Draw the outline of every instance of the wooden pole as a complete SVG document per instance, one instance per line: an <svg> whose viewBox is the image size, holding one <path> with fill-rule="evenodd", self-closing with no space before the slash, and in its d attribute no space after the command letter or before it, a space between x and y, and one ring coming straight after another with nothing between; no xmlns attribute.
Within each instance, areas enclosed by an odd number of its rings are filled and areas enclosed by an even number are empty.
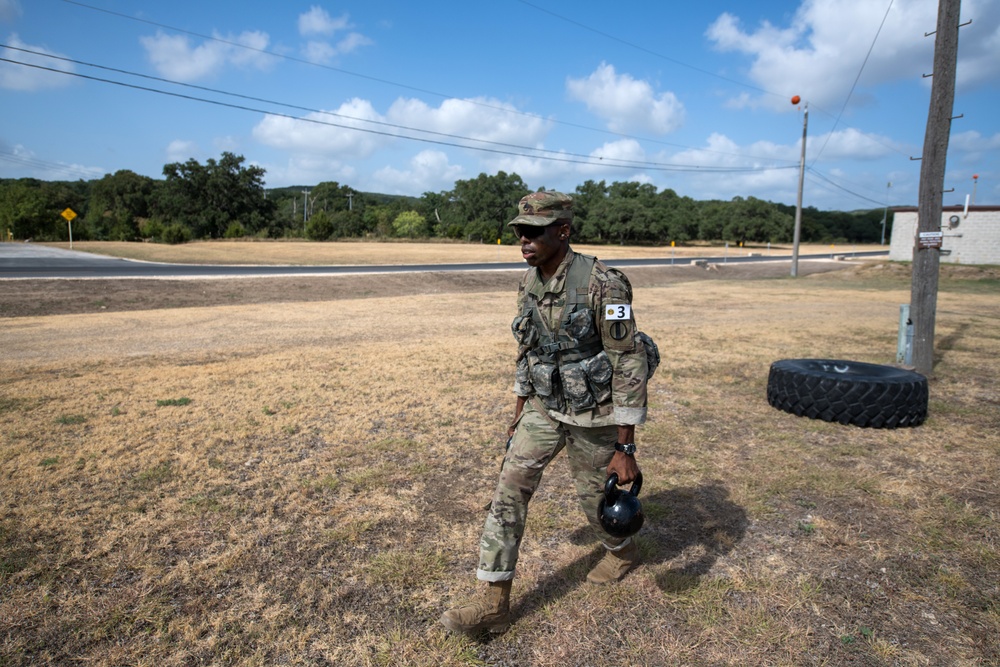
<svg viewBox="0 0 1000 667"><path fill-rule="evenodd" d="M807 135L808 121L808 103L806 103L804 109L803 129L801 151L799 176L798 181L797 203L794 221L793 236L793 251L790 277L798 277L798 261L801 233L801 226L804 180Z"/></svg>
<svg viewBox="0 0 1000 667"><path fill-rule="evenodd" d="M933 370L935 320L940 258L940 243L929 242L921 233L940 232L946 160L954 101L960 10L961 0L939 0L931 97L922 156L919 193L917 234L914 241L910 313L913 324L913 364L916 371L928 376Z"/></svg>

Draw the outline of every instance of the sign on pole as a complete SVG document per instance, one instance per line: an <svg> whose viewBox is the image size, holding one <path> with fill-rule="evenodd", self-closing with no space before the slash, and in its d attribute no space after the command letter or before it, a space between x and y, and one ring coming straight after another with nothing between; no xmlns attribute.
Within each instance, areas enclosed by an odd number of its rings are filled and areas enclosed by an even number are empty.
<svg viewBox="0 0 1000 667"><path fill-rule="evenodd" d="M71 208L67 207L66 209L62 211L60 215L68 222L70 250L73 246L72 231L72 221L77 215Z"/></svg>

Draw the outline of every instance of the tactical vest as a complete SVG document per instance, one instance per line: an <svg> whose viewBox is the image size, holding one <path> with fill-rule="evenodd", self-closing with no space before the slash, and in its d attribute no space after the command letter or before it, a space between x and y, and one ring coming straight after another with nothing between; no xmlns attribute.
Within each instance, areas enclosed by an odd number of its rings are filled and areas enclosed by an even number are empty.
<svg viewBox="0 0 1000 667"><path fill-rule="evenodd" d="M603 346L595 315L589 304L589 288L596 257L577 254L570 266L565 283L566 300L563 312L555 331L550 331L543 321L534 295L526 292L523 312L512 322L512 330L522 349L517 370L519 383L531 385L546 407L562 413L589 410L607 403L611 397L612 366Z"/></svg>

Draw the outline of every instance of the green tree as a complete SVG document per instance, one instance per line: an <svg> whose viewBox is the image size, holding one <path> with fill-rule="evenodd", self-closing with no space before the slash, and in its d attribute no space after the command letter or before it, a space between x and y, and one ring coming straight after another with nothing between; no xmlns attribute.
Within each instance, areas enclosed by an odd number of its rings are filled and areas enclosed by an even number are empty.
<svg viewBox="0 0 1000 667"><path fill-rule="evenodd" d="M165 181L156 203L156 212L166 219L188 225L196 238L221 238L231 222L239 222L252 234L264 229L274 218L274 205L265 195L263 184L265 170L257 166L243 167L244 158L225 151L220 160L209 159L204 166L192 158L184 163L172 163L164 166Z"/></svg>
<svg viewBox="0 0 1000 667"><path fill-rule="evenodd" d="M608 195L608 188L604 179L597 184L592 180L588 180L583 184L578 186L573 194L574 221L573 226L575 240L589 242L601 242L605 240L606 228L598 215Z"/></svg>
<svg viewBox="0 0 1000 667"><path fill-rule="evenodd" d="M141 220L149 216L150 206L156 183L150 178L139 175L129 170L120 170L91 183L89 204L85 220L90 228L92 236L97 239L124 241L137 240L141 235L139 224Z"/></svg>
<svg viewBox="0 0 1000 667"><path fill-rule="evenodd" d="M793 224L793 220L783 213L772 203L752 197L745 198L735 197L726 209L722 230L723 239L743 245L749 242L776 242L784 239Z"/></svg>
<svg viewBox="0 0 1000 667"><path fill-rule="evenodd" d="M28 179L7 181L0 185L0 232L6 237L8 230L17 239L22 240L33 237L46 239L56 231L47 219L47 207L43 193L38 183L33 183Z"/></svg>
<svg viewBox="0 0 1000 667"><path fill-rule="evenodd" d="M309 191L310 215L316 211L323 210L332 213L339 211L351 210L356 202L359 206L363 203L354 195L354 191L349 187L335 182L325 181L318 184Z"/></svg>
<svg viewBox="0 0 1000 667"><path fill-rule="evenodd" d="M493 176L482 173L474 179L457 181L453 190L441 194L435 207L441 220L436 226L448 237L493 242L503 234L506 224L517 215L517 202L530 191L519 175L500 172ZM425 193L423 207L427 208L429 204Z"/></svg>
<svg viewBox="0 0 1000 667"><path fill-rule="evenodd" d="M332 238L353 238L362 237L368 232L373 230L366 229L364 216L359 213L358 210L337 210L331 216L333 229L332 234Z"/></svg>
<svg viewBox="0 0 1000 667"><path fill-rule="evenodd" d="M399 214L393 221L393 227L394 231L397 236L414 238L425 237L429 230L426 219L421 215L415 211L406 211Z"/></svg>
<svg viewBox="0 0 1000 667"><path fill-rule="evenodd" d="M333 233L333 224L331 215L324 210L320 210L312 215L307 222L305 228L305 234L308 239L316 241L323 241L329 239Z"/></svg>
<svg viewBox="0 0 1000 667"><path fill-rule="evenodd" d="M590 208L584 228L585 233L595 235L591 238L596 241L613 241L622 244L640 242L653 242L659 240L662 233L656 202L656 187L650 184L641 184L637 182L614 182L607 189L608 195Z"/></svg>

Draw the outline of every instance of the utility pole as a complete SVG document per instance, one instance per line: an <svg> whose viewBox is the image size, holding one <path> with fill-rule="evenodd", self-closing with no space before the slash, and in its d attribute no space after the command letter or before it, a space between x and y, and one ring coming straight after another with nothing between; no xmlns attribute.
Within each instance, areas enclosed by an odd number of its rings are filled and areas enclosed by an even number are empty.
<svg viewBox="0 0 1000 667"><path fill-rule="evenodd" d="M301 190L304 197L303 214L303 224L305 224L307 220L308 208L308 198L309 190Z"/></svg>
<svg viewBox="0 0 1000 667"><path fill-rule="evenodd" d="M933 369L936 304L938 291L944 178L954 101L961 0L939 0L935 43L931 97L922 156L918 208L918 224L913 253L910 317L913 323L913 352L912 359L915 370L928 376Z"/></svg>
<svg viewBox="0 0 1000 667"><path fill-rule="evenodd" d="M807 135L808 119L808 101L804 106L804 114L798 189L796 210L794 222L792 263L791 268L791 277L797 277L798 273L798 260L801 232L801 226L803 195L805 164ZM792 98L792 104L797 104L799 100L798 95Z"/></svg>
<svg viewBox="0 0 1000 667"><path fill-rule="evenodd" d="M349 193L346 195L349 203L349 211L353 211L353 193Z"/></svg>
<svg viewBox="0 0 1000 667"><path fill-rule="evenodd" d="M889 197L889 190L893 184L891 182L887 182L886 191L886 196L884 212L882 223L881 232L881 245L885 245L885 234L887 222L887 212Z"/></svg>

